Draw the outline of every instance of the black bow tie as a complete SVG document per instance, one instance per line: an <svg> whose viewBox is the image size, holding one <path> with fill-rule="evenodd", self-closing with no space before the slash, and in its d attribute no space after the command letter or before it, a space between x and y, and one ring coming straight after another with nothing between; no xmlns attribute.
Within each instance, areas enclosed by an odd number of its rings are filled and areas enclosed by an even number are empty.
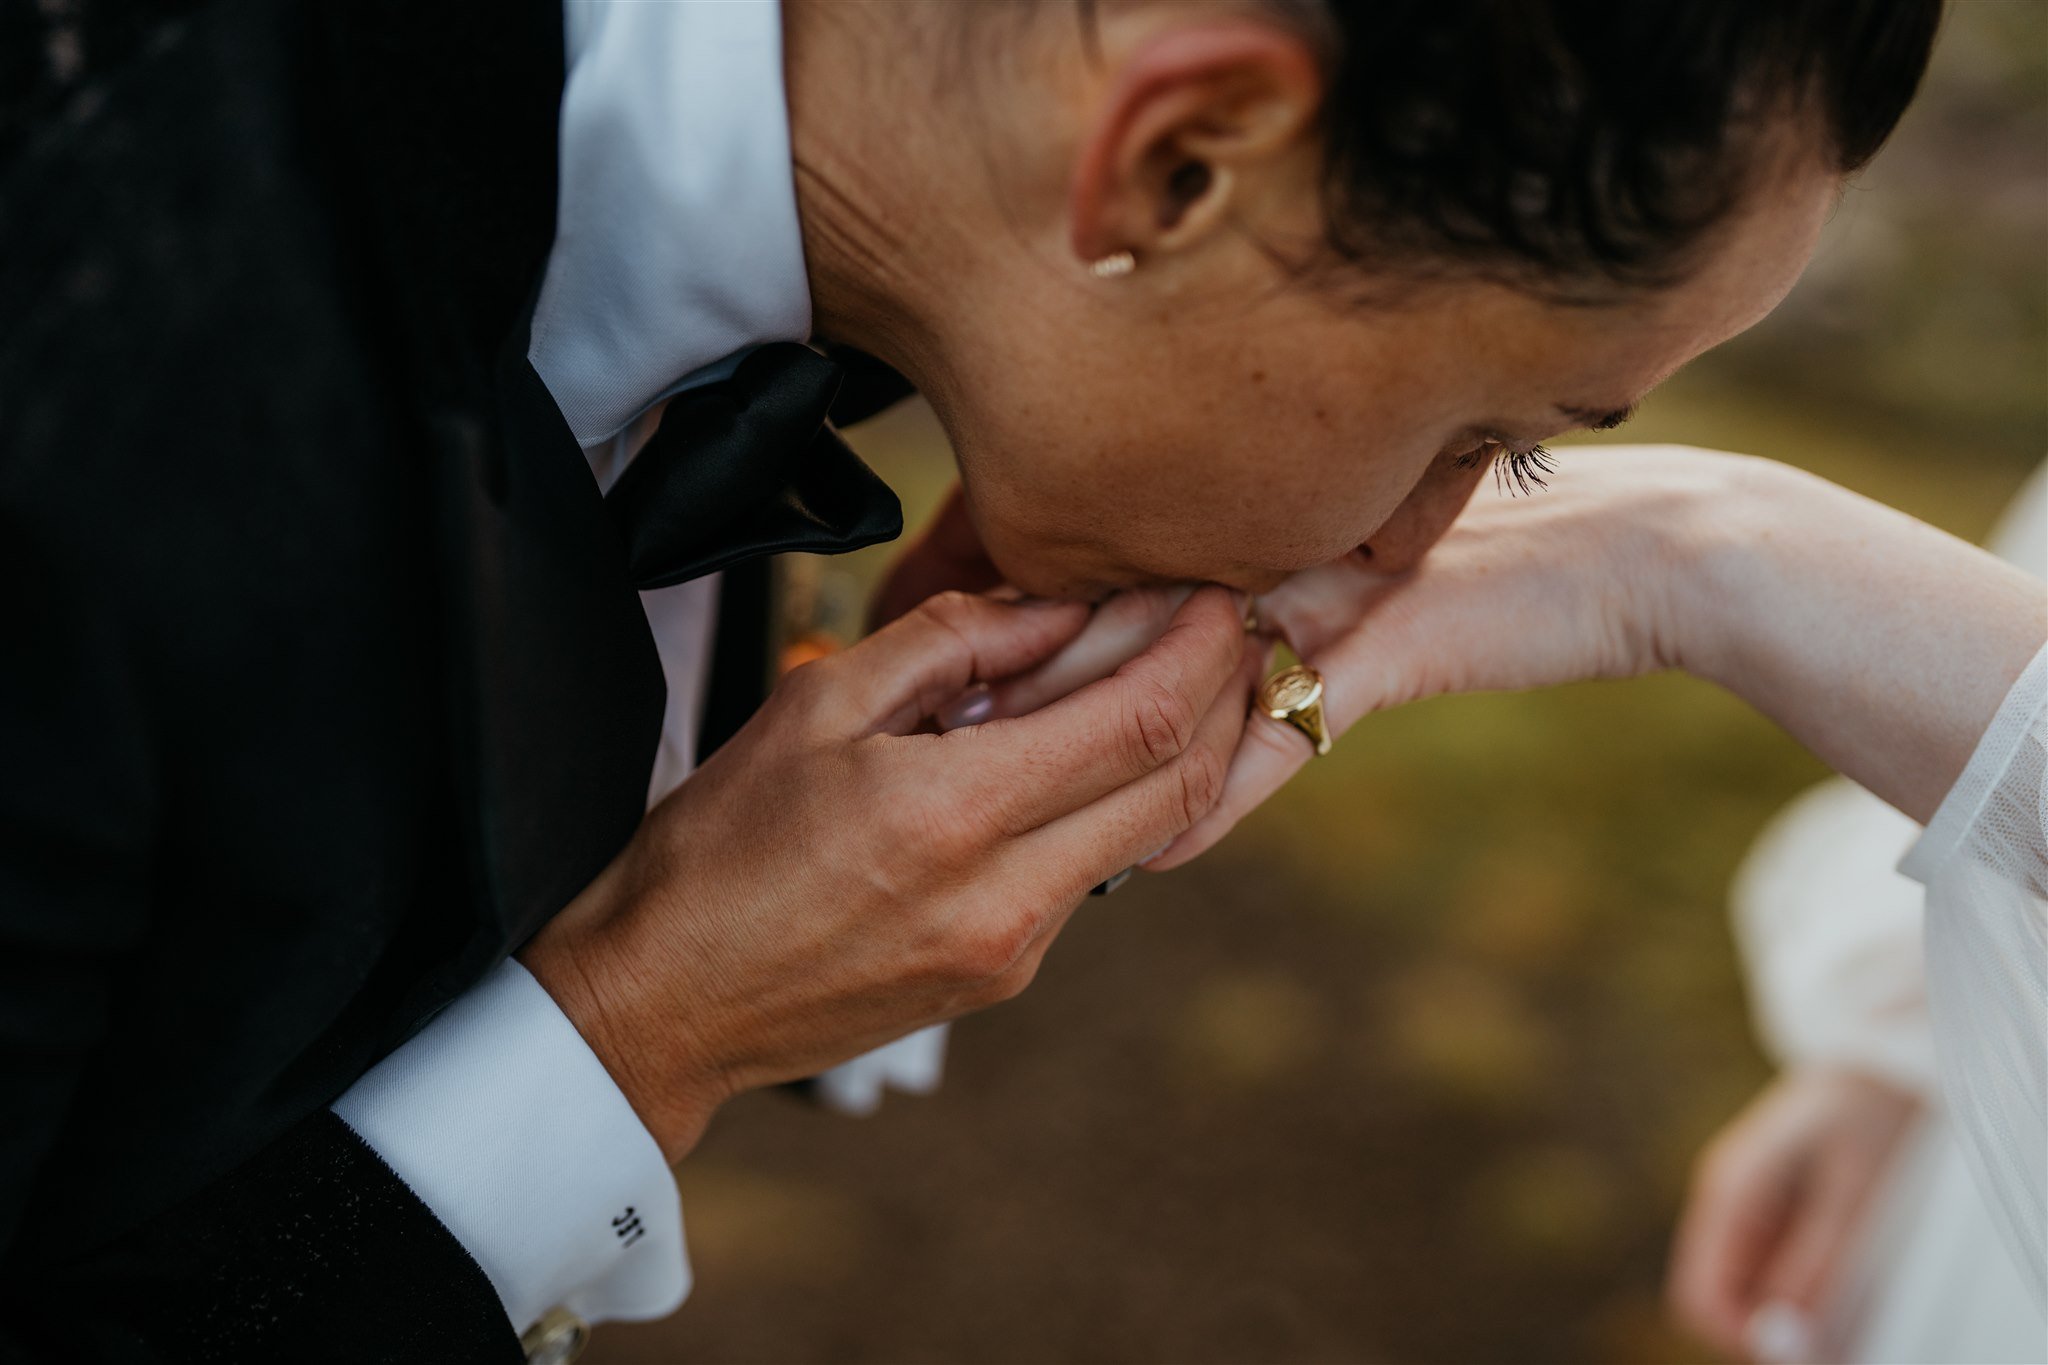
<svg viewBox="0 0 2048 1365"><path fill-rule="evenodd" d="M845 373L840 365L800 344L776 341L752 351L729 379L684 391L669 400L656 430L605 498L625 537L631 575L640 590L670 586L762 556L796 551L834 555L893 539L902 533L901 507L895 495L838 436L827 419Z"/></svg>

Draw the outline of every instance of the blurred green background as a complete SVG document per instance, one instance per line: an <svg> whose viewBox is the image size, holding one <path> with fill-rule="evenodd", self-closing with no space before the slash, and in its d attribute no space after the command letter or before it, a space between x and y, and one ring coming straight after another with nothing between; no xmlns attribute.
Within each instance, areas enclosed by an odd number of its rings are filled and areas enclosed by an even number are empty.
<svg viewBox="0 0 2048 1365"><path fill-rule="evenodd" d="M1729 874L1769 815L1824 770L1774 728L1709 686L1665 677L1532 694L1439 700L1368 720L1204 861L1084 907L1026 996L956 1028L945 1090L930 1099L893 1097L875 1119L841 1119L772 1093L734 1102L679 1172L698 1287L667 1323L603 1328L588 1360L603 1362L1485 1361L1680 1362L1709 1358L1668 1326L1659 1298L1667 1242L1695 1150L1769 1074L1749 1030L1723 902ZM1952 7L1928 84L1892 143L1847 195L1810 274L1778 314L1661 388L1624 434L1763 453L1807 467L1975 540L2048 447L2048 5L2036 0L1964 0ZM951 476L930 412L912 404L852 434L921 520ZM849 571L870 582L888 554L869 551Z"/></svg>

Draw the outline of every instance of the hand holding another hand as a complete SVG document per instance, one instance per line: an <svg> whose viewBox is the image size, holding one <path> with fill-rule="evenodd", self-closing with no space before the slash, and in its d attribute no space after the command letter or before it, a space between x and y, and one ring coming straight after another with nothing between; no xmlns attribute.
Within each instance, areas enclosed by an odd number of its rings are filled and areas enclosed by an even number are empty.
<svg viewBox="0 0 2048 1365"><path fill-rule="evenodd" d="M740 1090L809 1075L904 1034L1014 995L1026 985L1071 911L1091 887L1170 842L1211 808L1243 726L1259 660L1247 658L1239 598L1215 587L1188 595L1156 642L1107 676L1031 713L933 734L926 718L975 683L1006 680L1057 654L1091 617L1081 604L1014 603L950 592L931 599L851 649L791 672L753 720L645 820L633 842L520 956L590 1043L672 1161L689 1150L718 1104Z"/></svg>
<svg viewBox="0 0 2048 1365"><path fill-rule="evenodd" d="M1294 576L1258 601L1259 618L1323 676L1326 720L1336 736L1371 712L1443 694L1533 688L1582 679L1630 676L1673 665L1677 605L1671 592L1672 568L1741 459L1687 450L1652 449L1620 455L1603 449L1563 463L1546 491L1522 499L1478 493L1439 543L1410 568L1384 572L1364 550ZM1249 726L1218 807L1151 866L1164 871L1196 857L1283 785L1313 754L1307 740L1286 726L1258 718Z"/></svg>
<svg viewBox="0 0 2048 1365"><path fill-rule="evenodd" d="M1724 686L1778 722L1832 767L1923 822L1950 788L2015 678L2041 644L2047 619L2039 583L1973 546L1837 486L1773 461L1684 447L1601 447L1570 451L1544 491L1530 498L1477 497L1419 563L1386 573L1364 552L1298 574L1259 600L1260 617L1325 677L1324 706L1334 734L1374 711L1442 694L1527 688L1681 668ZM1197 856L1276 790L1312 755L1308 743L1285 725L1253 720L1217 807L1149 867L1163 871Z"/></svg>

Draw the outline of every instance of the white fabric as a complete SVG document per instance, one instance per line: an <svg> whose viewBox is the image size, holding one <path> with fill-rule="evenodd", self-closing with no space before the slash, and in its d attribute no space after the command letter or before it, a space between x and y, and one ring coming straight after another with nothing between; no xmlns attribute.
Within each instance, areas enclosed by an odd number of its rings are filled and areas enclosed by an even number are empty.
<svg viewBox="0 0 2048 1365"><path fill-rule="evenodd" d="M522 966L509 959L448 1007L431 1026L369 1071L333 1108L406 1181L480 1264L514 1325L522 1329L559 1303L591 1320L663 1316L681 1303L689 1284L679 1203L660 1152L583 1038Z"/></svg>
<svg viewBox="0 0 2048 1365"><path fill-rule="evenodd" d="M770 340L806 341L811 331L811 310L793 182L777 3L663 4L569 0L564 6L571 66L562 104L559 210L555 242L536 309L529 356L583 446L611 438L682 376L741 349Z"/></svg>
<svg viewBox="0 0 2048 1365"><path fill-rule="evenodd" d="M1879 1207L1819 1325L1825 1358L1853 1362L1983 1363L2048 1361L2048 1319L2028 1289L1971 1170L1960 1133L1943 1107L1926 996L1926 892L1892 869L1921 831L1913 822L1861 788L1835 778L1793 803L1759 839L1734 881L1734 911L1761 1031L1772 1053L1786 1065L1831 1064L1865 1070L1924 1096L1931 1108L1885 1188ZM2028 481L1990 543L1995 553L2048 580L2048 464Z"/></svg>
<svg viewBox="0 0 2048 1365"><path fill-rule="evenodd" d="M1792 803L1761 836L1734 880L1733 906L1760 1032L1771 1054L1786 1066L1834 1065L1867 1071L1922 1096L1931 1110L1908 1142L1813 1329L1820 1359L1855 1365L2026 1365L2048 1361L2048 1321L2036 1307L1967 1167L1954 1127L1942 1110L1926 1003L1922 939L1924 890L1893 870L1920 827L1874 796L1842 779L1832 779Z"/></svg>
<svg viewBox="0 0 2048 1365"><path fill-rule="evenodd" d="M2048 1305L2048 787L2048 649L2043 649L2016 682L1964 773L1899 869L1927 887L1926 946L1929 1002L1947 1105L1962 1135L1973 1169L2037 1303Z"/></svg>
<svg viewBox="0 0 2048 1365"><path fill-rule="evenodd" d="M2048 649L2043 649L2014 685L1966 768L1899 870L1926 886L1926 951L1930 1010L1947 1104L1980 1185L2039 1308L2048 1309ZM1996 532L1993 549L2038 578L2048 579L2048 465L2031 478Z"/></svg>
<svg viewBox="0 0 2048 1365"><path fill-rule="evenodd" d="M724 377L744 351L765 341L807 339L811 309L795 200L782 76L780 13L775 0L706 4L649 4L572 0L564 6L569 72L563 98L558 229L536 308L528 355L582 445L600 487L609 487L654 429L659 402L692 385ZM663 1317L681 1302L690 1285L678 1192L656 1145L600 1063L544 991L515 963L507 963L361 1080L333 1107L406 1182L483 1267L517 1329L559 1303L591 1321ZM681 784L692 769L717 599L715 576L641 595L668 685L664 725L647 795L650 807ZM827 1101L857 1113L873 1109L885 1085L921 1093L937 1085L944 1032L927 1030L829 1073L820 1088ZM646 1232L627 1248L611 1223L630 1207Z"/></svg>
<svg viewBox="0 0 2048 1365"><path fill-rule="evenodd" d="M1921 830L1918 824L1846 779L1831 779L1796 799L1760 836L1734 880L1732 901L1758 1026L1768 1050L1783 1064L1834 1064L1871 1073L1925 1098L1936 1092L1933 1040L1927 1024L1921 936L1924 892L1893 869Z"/></svg>
<svg viewBox="0 0 2048 1365"><path fill-rule="evenodd" d="M768 341L808 339L812 315L794 191L782 72L779 6L773 0L694 5L569 0L565 7L571 70L564 94L562 191L557 233L530 337L528 357L576 432L602 488L609 488L656 426L651 409L678 391L727 376L743 352ZM648 796L650 807L679 786L692 769L717 597L715 576L641 594L667 679L667 711ZM941 1078L946 1028L937 1025L841 1065L819 1078L818 1098L849 1115L873 1112L885 1089L929 1094Z"/></svg>
<svg viewBox="0 0 2048 1365"><path fill-rule="evenodd" d="M2048 1323L2025 1285L1966 1162L1963 1147L1946 1113L1936 1106L1910 1136L1847 1268L1847 1279L1832 1296L1816 1337L1824 1351L1816 1358L1852 1365L2039 1365L2048 1359Z"/></svg>

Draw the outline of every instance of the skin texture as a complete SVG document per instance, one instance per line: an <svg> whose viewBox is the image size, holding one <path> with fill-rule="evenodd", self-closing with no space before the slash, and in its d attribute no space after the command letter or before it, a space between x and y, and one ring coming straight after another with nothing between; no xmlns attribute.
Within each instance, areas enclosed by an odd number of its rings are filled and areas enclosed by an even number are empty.
<svg viewBox="0 0 2048 1365"><path fill-rule="evenodd" d="M763 710L646 819L627 849L519 955L604 1062L671 1162L693 1147L716 1107L739 1090L803 1077L911 1031L1017 994L1086 890L1186 829L1214 804L1242 730L1258 658L1243 649L1243 598L1212 585L1185 596L1163 633L1116 671L1029 715L939 735L925 722L942 703L974 684L1012 677L1053 656L1090 618L1079 604L940 594L854 647L789 673Z"/></svg>
<svg viewBox="0 0 2048 1365"><path fill-rule="evenodd" d="M1525 448L1626 406L1692 357L1756 322L1790 290L1839 191L1839 182L1788 123L1783 145L1760 162L1754 191L1683 285L1590 306L1559 305L1495 283L1323 269L1314 123L1322 91L1310 48L1284 29L1224 5L1115 5L1103 11L1094 61L1065 7L972 30L1002 28L1003 56L954 42L960 19L920 5L848 6L802 0L790 9L789 52L798 188L819 332L869 350L903 370L933 402L961 463L965 509L1001 578L1032 594L1094 598L1130 584L1208 580L1257 591L1367 543L1399 565L1425 551L1483 476L1487 441ZM1137 270L1117 280L1091 278L1089 262L1120 249L1134 253ZM867 154L878 141L905 150L887 159Z"/></svg>
<svg viewBox="0 0 2048 1365"><path fill-rule="evenodd" d="M1480 499L1421 564L1393 573L1355 554L1298 576L1259 601L1261 616L1325 674L1328 717L1337 734L1373 711L1446 693L1519 689L1681 668L1720 684L1770 716L1830 766L1924 823L1954 783L2011 685L2048 635L2048 605L2038 582L1980 549L1825 481L1765 460L1681 447L1612 447L1564 462L1544 494L1527 500ZM1262 719L1249 728L1219 805L1150 867L1162 871L1195 857L1311 757L1304 739Z"/></svg>
<svg viewBox="0 0 2048 1365"><path fill-rule="evenodd" d="M1678 287L1570 308L1485 281L1318 271L1318 66L1301 36L1223 3L1106 5L1091 53L1061 7L788 2L783 21L796 182L817 330L895 364L929 396L955 446L963 484L955 514L913 552L888 615L938 587L1007 582L1028 595L1099 602L1117 590L1165 584L1100 610L943 594L864 642L788 677L761 715L647 818L626 851L519 956L584 1035L672 1160L735 1090L796 1078L1020 990L1088 885L1170 847L1155 868L1194 856L1307 758L1305 742L1246 711L1268 651L1242 624L1245 592L1267 592L1272 618L1328 672L1332 722L1450 688L1527 685L1676 664L1698 667L1755 700L1846 765L1869 731L1822 716L1830 660L1801 662L1803 639L1863 640L1829 615L1871 604L1852 595L1764 629L1731 607L1814 565L1749 551L1798 539L1713 459L1620 461L1530 534L1475 508L1434 554L1492 458L1621 409L1689 358L1759 319L1792 287L1840 186L1792 115L1757 142L1750 192ZM1980 634L1994 660L1892 767L1872 774L1924 810L1992 678L2013 675L2019 631ZM935 734L966 693L982 687L988 722ZM1139 264L1125 279L1095 279L1089 262L1128 249ZM2013 601L1995 592L1952 618L1960 631ZM1934 696L1939 674L1907 676L1907 695Z"/></svg>
<svg viewBox="0 0 2048 1365"><path fill-rule="evenodd" d="M2017 675L2048 636L2048 603L2038 582L1983 550L1820 479L1766 460L1684 447L1603 447L1562 456L1547 489L1527 498L1477 497L1425 558L1390 569L1387 557L1354 553L1297 575L1256 601L1262 630L1285 640L1324 675L1327 722L1338 737L1372 712L1448 693L1522 689L1680 668L1721 684L1777 721L1828 764L1922 822L1941 804ZM992 689L992 715L1021 714L1114 669L1144 646L1171 611L1171 596L1152 590L1116 599L1049 660ZM1164 872L1200 855L1313 757L1308 741L1288 726L1253 717L1217 805L1146 868Z"/></svg>

